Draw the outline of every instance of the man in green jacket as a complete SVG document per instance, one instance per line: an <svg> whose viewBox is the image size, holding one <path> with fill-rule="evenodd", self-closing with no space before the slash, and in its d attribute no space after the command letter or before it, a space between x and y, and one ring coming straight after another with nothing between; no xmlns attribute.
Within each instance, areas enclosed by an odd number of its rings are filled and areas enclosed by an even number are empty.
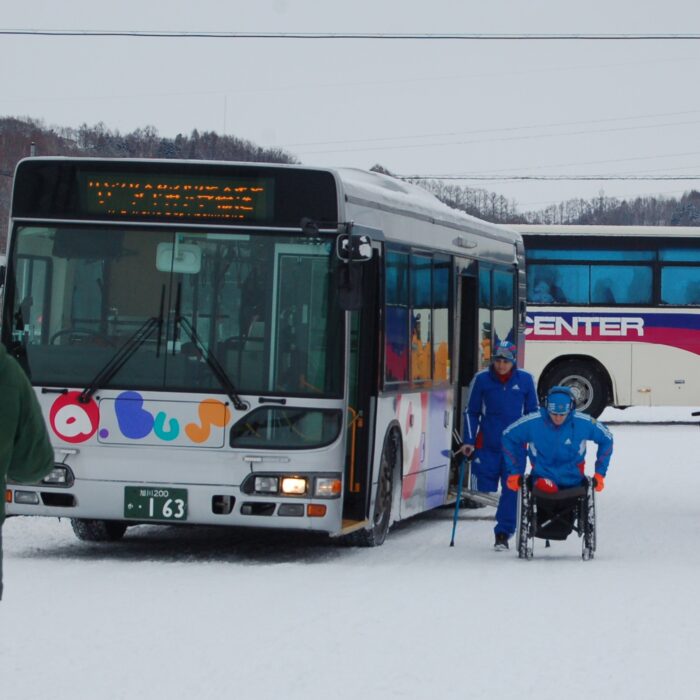
<svg viewBox="0 0 700 700"><path fill-rule="evenodd" d="M41 411L33 390L24 372L16 361L8 355L3 345L0 343L0 485L2 485L3 497L0 501L0 601L2 597L2 534L1 530L5 515L5 489L8 478L14 481L29 483L38 482L50 472L54 464L54 455Z"/></svg>

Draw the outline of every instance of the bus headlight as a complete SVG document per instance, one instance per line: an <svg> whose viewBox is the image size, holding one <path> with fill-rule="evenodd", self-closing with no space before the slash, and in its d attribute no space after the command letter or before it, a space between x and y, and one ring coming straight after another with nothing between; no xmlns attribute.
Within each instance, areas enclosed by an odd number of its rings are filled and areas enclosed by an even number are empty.
<svg viewBox="0 0 700 700"><path fill-rule="evenodd" d="M65 465L61 464L56 464L49 474L40 482L47 485L67 487L72 486L74 482L74 477L71 469Z"/></svg>
<svg viewBox="0 0 700 700"><path fill-rule="evenodd" d="M279 489L279 482L278 477L272 476L255 476L254 487L255 492L264 493L277 493Z"/></svg>
<svg viewBox="0 0 700 700"><path fill-rule="evenodd" d="M306 494L307 488L307 479L303 477L284 477L282 480L282 493L289 495L302 495Z"/></svg>
<svg viewBox="0 0 700 700"><path fill-rule="evenodd" d="M315 481L314 495L318 497L335 497L340 495L342 488L342 484L340 479L327 477L318 477Z"/></svg>

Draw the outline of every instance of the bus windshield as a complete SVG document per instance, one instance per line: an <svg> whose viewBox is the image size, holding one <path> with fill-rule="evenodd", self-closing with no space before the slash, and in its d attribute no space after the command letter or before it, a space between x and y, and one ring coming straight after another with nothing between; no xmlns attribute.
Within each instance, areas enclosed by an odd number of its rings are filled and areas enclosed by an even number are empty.
<svg viewBox="0 0 700 700"><path fill-rule="evenodd" d="M333 241L276 233L208 233L135 227L61 225L49 227L19 226L14 231L6 294L11 312L4 325L17 358L24 362L35 384L86 387L136 331L152 318L162 322L108 381L108 387L153 390L222 393L222 385L186 329L193 329L204 347L212 354L241 393L300 395L336 397L342 394L343 352L342 314L335 298Z"/></svg>

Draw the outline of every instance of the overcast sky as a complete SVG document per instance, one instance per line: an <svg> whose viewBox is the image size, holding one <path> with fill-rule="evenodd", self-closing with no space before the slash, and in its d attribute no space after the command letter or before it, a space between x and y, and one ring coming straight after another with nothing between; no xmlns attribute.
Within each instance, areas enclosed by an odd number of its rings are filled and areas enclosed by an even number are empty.
<svg viewBox="0 0 700 700"><path fill-rule="evenodd" d="M376 162L401 175L700 175L700 86L700 41L511 41L507 42L145 38L0 37L0 116L29 116L51 125L74 127L99 123L123 133L151 124L163 137L205 129L249 139L261 146L285 148L305 164L371 167ZM78 29L264 32L575 33L663 33L700 32L700 3L695 0L534 0L530 2L503 0L354 0L350 3L333 0L154 0L123 0L113 3L78 0L2 1L0 29ZM700 185L700 181L660 182L460 182L493 190L516 200L521 211L576 196L655 194L676 195Z"/></svg>

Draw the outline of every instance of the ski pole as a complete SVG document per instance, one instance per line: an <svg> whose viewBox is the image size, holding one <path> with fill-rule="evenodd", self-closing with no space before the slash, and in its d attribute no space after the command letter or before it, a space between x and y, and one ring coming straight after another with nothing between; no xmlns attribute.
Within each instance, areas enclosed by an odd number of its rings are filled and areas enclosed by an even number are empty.
<svg viewBox="0 0 700 700"><path fill-rule="evenodd" d="M462 496L462 490L464 478L466 460L463 454L462 456L459 468L459 473L457 495L455 506L451 539L449 547L453 547L454 543L458 518L460 504Z"/></svg>

